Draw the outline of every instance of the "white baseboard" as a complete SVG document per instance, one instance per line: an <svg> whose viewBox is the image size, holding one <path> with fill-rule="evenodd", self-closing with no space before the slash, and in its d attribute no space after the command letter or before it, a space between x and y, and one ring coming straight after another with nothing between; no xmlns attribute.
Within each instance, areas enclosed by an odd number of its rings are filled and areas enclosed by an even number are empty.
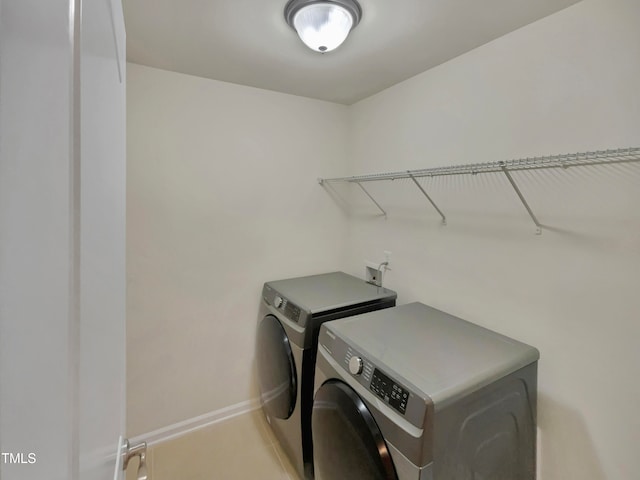
<svg viewBox="0 0 640 480"><path fill-rule="evenodd" d="M190 433L213 424L224 421L260 408L260 404L258 399L253 399L242 402L189 419L134 437L129 440L131 444L135 444L139 442L146 441L148 446L153 446Z"/></svg>

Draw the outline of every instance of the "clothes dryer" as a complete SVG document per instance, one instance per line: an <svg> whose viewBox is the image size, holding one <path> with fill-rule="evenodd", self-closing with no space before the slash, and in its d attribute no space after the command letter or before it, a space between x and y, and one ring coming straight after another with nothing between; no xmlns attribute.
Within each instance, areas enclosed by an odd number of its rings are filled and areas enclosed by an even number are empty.
<svg viewBox="0 0 640 480"><path fill-rule="evenodd" d="M414 303L335 321L322 326L319 336L312 423L316 480L531 480L535 479L537 361L540 355L535 348L422 304Z"/></svg>
<svg viewBox="0 0 640 480"><path fill-rule="evenodd" d="M283 448L302 478L313 479L311 424L311 414L318 332L321 324L327 321L395 306L397 294L393 291L367 283L363 280L341 272L323 274L269 282L263 286L256 345L256 360L262 408L268 422Z"/></svg>

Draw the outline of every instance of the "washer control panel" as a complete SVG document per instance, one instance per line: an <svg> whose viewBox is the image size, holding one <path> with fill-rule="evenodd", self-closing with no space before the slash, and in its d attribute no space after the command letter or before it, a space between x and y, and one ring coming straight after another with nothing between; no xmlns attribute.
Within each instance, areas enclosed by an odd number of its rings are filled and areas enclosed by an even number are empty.
<svg viewBox="0 0 640 480"><path fill-rule="evenodd" d="M365 359L355 351L352 347L348 347L344 357L344 364L347 370L355 377L361 377L360 383L367 386L371 381L374 368L373 364Z"/></svg>
<svg viewBox="0 0 640 480"><path fill-rule="evenodd" d="M363 369L363 362L362 358L354 355L350 358L349 363L349 371L354 375L359 375L362 373Z"/></svg>
<svg viewBox="0 0 640 480"><path fill-rule="evenodd" d="M344 359L344 363L347 367L347 370L355 377L363 377L358 381L374 393L382 400L401 414L405 415L409 398L409 390L384 373L370 362L365 359L351 347L348 347Z"/></svg>
<svg viewBox="0 0 640 480"><path fill-rule="evenodd" d="M370 386L370 390L374 392L378 397L382 399L397 411L404 415L406 412L406 407L409 396L409 391L376 368L373 373L372 380Z"/></svg>
<svg viewBox="0 0 640 480"><path fill-rule="evenodd" d="M384 363L379 360L371 359L367 352L346 341L331 330L331 322L327 322L321 326L318 342L319 354L329 355L340 368L338 378L342 377L358 383L368 392L371 399L375 399L383 403L399 415L418 428L424 428L428 409L431 408L432 402L428 395L418 390L414 386L402 381L396 373L385 367Z"/></svg>

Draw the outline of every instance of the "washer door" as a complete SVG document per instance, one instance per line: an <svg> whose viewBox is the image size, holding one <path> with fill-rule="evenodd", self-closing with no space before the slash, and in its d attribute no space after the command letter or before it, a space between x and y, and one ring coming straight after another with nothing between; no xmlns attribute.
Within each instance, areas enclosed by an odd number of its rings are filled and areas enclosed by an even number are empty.
<svg viewBox="0 0 640 480"><path fill-rule="evenodd" d="M285 331L278 319L272 315L268 315L263 318L258 327L257 344L256 348L258 375L262 406L270 417L285 419L290 417L295 407L297 391L296 368L289 340Z"/></svg>
<svg viewBox="0 0 640 480"><path fill-rule="evenodd" d="M382 435L372 415L356 392L345 383L338 380L329 380L322 385L315 395L312 414L312 431L314 450L314 464L316 480L331 480L352 478L362 480L398 480L392 460Z"/></svg>

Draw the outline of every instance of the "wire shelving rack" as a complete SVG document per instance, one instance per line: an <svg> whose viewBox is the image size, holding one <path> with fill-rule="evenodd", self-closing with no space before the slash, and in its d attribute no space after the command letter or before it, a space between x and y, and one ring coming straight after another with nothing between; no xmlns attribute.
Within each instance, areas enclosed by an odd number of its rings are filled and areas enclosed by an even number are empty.
<svg viewBox="0 0 640 480"><path fill-rule="evenodd" d="M385 217L387 213L364 186L362 183L403 179L411 179L416 186L442 218L442 223L446 226L446 216L419 182L417 178L457 175L475 175L489 173L504 173L535 225L537 234L542 233L542 226L527 202L511 173L547 169L565 169L578 167L640 162L640 148L635 147L559 155L535 157L504 161L459 165L373 174L331 178L321 178L317 180L322 185L338 183L356 183L382 213Z"/></svg>

